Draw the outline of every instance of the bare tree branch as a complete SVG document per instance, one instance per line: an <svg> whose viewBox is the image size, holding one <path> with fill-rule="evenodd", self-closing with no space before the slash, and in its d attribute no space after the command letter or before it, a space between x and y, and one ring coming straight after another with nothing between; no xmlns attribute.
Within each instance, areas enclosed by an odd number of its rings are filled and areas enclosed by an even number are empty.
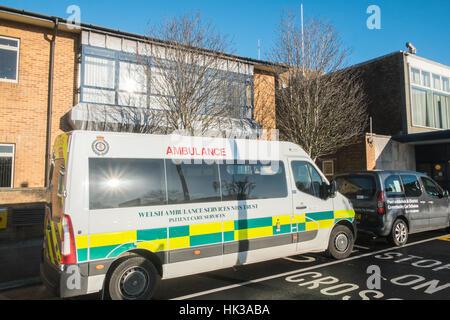
<svg viewBox="0 0 450 320"><path fill-rule="evenodd" d="M315 160L320 157L336 152L339 148L352 144L359 135L364 131L367 121L367 117L365 97L359 77L355 70L343 69L345 61L349 54L337 32L331 24L315 19L308 19L305 25L303 42L300 30L295 24L295 16L288 12L282 18L279 29L279 36L271 55L272 61L286 70L280 74L280 86L277 91L277 125L282 139L291 141L300 145Z"/></svg>
<svg viewBox="0 0 450 320"><path fill-rule="evenodd" d="M145 47L144 52L140 54L138 59L146 73L152 97L149 103L150 108L159 110L168 128L175 130L183 130L192 135L203 135L208 131L218 128L220 124L229 120L230 116L235 116L241 106L245 106L245 101L241 101L245 95L245 89L242 85L242 76L238 73L239 67L238 62L232 61L227 56L231 46L226 37L219 33L209 24L202 21L199 14L195 15L186 15L165 20L149 32L149 37L163 40L167 44L163 46L152 43Z"/></svg>

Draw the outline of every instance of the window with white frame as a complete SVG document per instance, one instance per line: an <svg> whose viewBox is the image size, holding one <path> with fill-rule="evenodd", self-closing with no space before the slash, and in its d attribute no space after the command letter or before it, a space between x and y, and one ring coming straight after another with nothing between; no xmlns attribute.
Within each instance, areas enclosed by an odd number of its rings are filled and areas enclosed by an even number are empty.
<svg viewBox="0 0 450 320"><path fill-rule="evenodd" d="M136 63L121 61L119 63L119 85L118 83L119 90L118 97L119 101L119 105L139 107L146 107L148 103L147 102L147 96L148 98L147 89L148 85L146 68L142 65Z"/></svg>
<svg viewBox="0 0 450 320"><path fill-rule="evenodd" d="M420 84L420 70L413 68L411 68L411 82L416 84Z"/></svg>
<svg viewBox="0 0 450 320"><path fill-rule="evenodd" d="M449 78L447 77L442 77L442 83L443 87L442 90L446 92L450 92Z"/></svg>
<svg viewBox="0 0 450 320"><path fill-rule="evenodd" d="M151 63L152 57L147 57L148 61L143 64L140 60L146 57L122 51L101 48L83 44L82 51L80 93L80 102L131 107L149 107L153 109L162 109L166 100L173 99L173 95L170 91L170 87L164 74L166 71ZM230 90L234 93L230 108L233 112L232 117L243 118L252 118L252 112L253 74L249 67L236 67L237 72L230 72L225 61L225 68L222 73L224 78L216 81L229 80ZM205 109L224 104L224 97L214 97L205 102Z"/></svg>
<svg viewBox="0 0 450 320"><path fill-rule="evenodd" d="M431 72L428 72L422 71L422 85L426 87L430 87L431 86L430 73Z"/></svg>
<svg viewBox="0 0 450 320"><path fill-rule="evenodd" d="M0 36L0 81L13 82L18 82L19 53L20 39L17 39Z"/></svg>
<svg viewBox="0 0 450 320"><path fill-rule="evenodd" d="M0 188L12 188L13 186L14 159L14 145L6 144L0 144Z"/></svg>
<svg viewBox="0 0 450 320"><path fill-rule="evenodd" d="M115 104L115 61L110 59L101 58L89 56L86 56L84 62L84 82L83 95L82 99L86 102L110 104Z"/></svg>
<svg viewBox="0 0 450 320"><path fill-rule="evenodd" d="M439 75L433 74L433 88L439 90L441 90L441 77Z"/></svg>
<svg viewBox="0 0 450 320"><path fill-rule="evenodd" d="M449 77L434 73L424 70L420 70L416 68L410 68L411 92L412 125L440 129L450 129L450 98Z"/></svg>

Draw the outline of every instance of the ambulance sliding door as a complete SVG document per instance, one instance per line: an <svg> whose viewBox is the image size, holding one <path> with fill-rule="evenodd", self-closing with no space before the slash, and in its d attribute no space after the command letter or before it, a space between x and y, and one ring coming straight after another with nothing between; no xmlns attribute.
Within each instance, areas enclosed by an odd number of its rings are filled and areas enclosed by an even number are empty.
<svg viewBox="0 0 450 320"><path fill-rule="evenodd" d="M288 196L288 188L286 178L286 169L283 161L275 161L271 163L256 161L236 161L232 163L226 163L220 166L221 187L224 206L238 206L239 209L224 217L224 265L242 264L270 259L277 257L289 255L295 253L295 244L292 243L290 218L291 214L291 202Z"/></svg>

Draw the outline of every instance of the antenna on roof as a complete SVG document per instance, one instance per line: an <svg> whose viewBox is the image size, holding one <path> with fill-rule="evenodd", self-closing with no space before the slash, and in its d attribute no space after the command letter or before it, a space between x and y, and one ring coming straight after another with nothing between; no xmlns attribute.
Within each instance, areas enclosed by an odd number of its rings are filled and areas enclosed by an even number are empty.
<svg viewBox="0 0 450 320"><path fill-rule="evenodd" d="M261 60L261 42L259 38L258 41L258 60Z"/></svg>

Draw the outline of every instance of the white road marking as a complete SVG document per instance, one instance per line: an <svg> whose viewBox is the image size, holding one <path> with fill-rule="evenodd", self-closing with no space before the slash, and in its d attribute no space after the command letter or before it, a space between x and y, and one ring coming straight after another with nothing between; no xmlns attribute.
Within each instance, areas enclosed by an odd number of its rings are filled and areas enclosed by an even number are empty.
<svg viewBox="0 0 450 320"><path fill-rule="evenodd" d="M316 259L314 257L304 256L303 255L299 257L305 258L302 260L297 259L289 257L282 258L285 260L291 261L292 262L303 263L307 263L316 261Z"/></svg>
<svg viewBox="0 0 450 320"><path fill-rule="evenodd" d="M355 248L363 249L366 250L370 250L370 248L358 245L354 245Z"/></svg>
<svg viewBox="0 0 450 320"><path fill-rule="evenodd" d="M314 266L309 267L274 275L269 276L236 284L226 286L196 293L175 298L170 300L184 300L193 298L222 291L224 291L248 285L266 281L274 279L291 275L300 272L305 272L311 270L333 265L366 257L378 254L389 251L396 250L411 246L436 240L443 237L450 236L450 234L446 235L443 235L432 238L419 241L404 245L403 247L392 247L373 252L368 253L340 260L333 261Z"/></svg>

